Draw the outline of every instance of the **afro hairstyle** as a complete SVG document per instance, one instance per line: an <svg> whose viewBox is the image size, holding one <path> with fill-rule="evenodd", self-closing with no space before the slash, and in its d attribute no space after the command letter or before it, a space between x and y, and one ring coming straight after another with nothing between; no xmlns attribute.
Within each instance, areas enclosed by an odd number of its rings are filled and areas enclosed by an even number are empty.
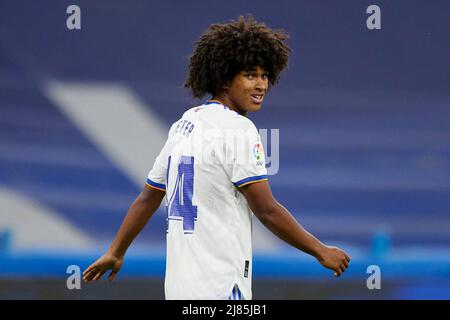
<svg viewBox="0 0 450 320"><path fill-rule="evenodd" d="M212 24L195 44L195 48L190 58L187 78L184 85L195 97L200 98L208 93L214 96L220 94L226 84L233 80L236 75L242 71L248 71L260 66L268 73L269 85L273 86L278 82L280 74L287 66L291 49L285 44L288 34L283 30L273 30L262 23L258 23L250 14L246 20L242 15L237 19L225 24Z"/></svg>

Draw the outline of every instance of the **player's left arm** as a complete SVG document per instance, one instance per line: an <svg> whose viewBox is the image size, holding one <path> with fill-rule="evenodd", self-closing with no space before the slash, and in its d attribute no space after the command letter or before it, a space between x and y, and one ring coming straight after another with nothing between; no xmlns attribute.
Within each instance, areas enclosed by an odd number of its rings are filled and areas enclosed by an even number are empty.
<svg viewBox="0 0 450 320"><path fill-rule="evenodd" d="M349 264L350 258L344 251L336 247L328 246L324 244L301 226L288 210L279 203L274 197L271 191L269 183L267 180L246 185L240 188L248 203L250 208L260 221L273 233L278 237L293 246L313 256L325 267L335 271L335 275L339 276L345 271Z"/></svg>

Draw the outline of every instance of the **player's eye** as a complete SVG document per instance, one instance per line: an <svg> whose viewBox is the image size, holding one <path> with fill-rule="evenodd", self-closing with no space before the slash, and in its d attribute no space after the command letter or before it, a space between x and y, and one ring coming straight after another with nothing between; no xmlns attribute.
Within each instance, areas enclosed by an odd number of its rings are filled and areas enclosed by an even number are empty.
<svg viewBox="0 0 450 320"><path fill-rule="evenodd" d="M267 78L268 80L269 75L266 73L265 72L262 76L262 79L266 80Z"/></svg>

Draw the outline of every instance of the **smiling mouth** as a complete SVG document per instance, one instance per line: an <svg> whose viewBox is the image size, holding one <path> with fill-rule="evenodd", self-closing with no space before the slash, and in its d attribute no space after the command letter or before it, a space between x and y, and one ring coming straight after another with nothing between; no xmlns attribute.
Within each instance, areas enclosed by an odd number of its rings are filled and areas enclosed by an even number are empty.
<svg viewBox="0 0 450 320"><path fill-rule="evenodd" d="M254 94L250 95L252 100L255 104L261 104L263 100L264 96L263 94Z"/></svg>

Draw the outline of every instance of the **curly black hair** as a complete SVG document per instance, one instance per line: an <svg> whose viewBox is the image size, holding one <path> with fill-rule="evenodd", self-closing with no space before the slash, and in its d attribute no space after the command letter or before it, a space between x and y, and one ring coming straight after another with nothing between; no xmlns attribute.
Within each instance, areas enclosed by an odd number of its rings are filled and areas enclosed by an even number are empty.
<svg viewBox="0 0 450 320"><path fill-rule="evenodd" d="M200 98L209 93L214 96L220 94L226 83L230 81L240 72L254 69L258 66L262 67L268 73L269 85L273 86L278 82L281 71L286 68L291 50L285 43L289 35L283 30L273 30L262 23L258 23L250 14L246 21L243 16L226 24L212 24L196 43L195 49L190 58L188 74L184 86L190 90L194 97Z"/></svg>

